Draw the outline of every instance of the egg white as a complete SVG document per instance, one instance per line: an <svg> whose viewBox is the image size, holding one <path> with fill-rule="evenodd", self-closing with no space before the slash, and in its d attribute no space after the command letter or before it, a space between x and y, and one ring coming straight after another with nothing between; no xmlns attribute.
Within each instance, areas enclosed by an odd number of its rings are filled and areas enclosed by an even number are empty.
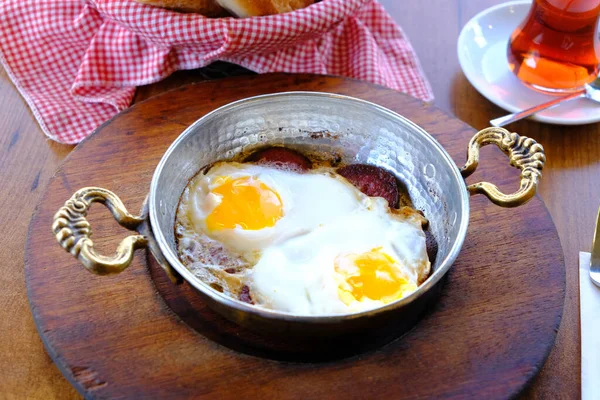
<svg viewBox="0 0 600 400"><path fill-rule="evenodd" d="M343 178L326 170L313 170L303 173L281 170L258 165L227 162L214 165L206 174L196 177L190 184L188 215L194 229L221 243L229 250L237 253L254 266L246 271L244 281L249 286L256 305L297 315L329 315L368 310L384 305L382 301L365 298L347 304L340 299L339 288L344 271L334 269L336 257L348 254L362 254L377 248L394 259L400 275L416 287L429 274L430 264L427 256L425 236L419 219L410 214L392 213L385 199L367 197ZM207 230L206 219L220 202L220 197L212 193L226 178L235 179L250 176L259 180L279 195L283 206L283 216L271 227L255 230L247 230L240 227L211 231Z"/></svg>
<svg viewBox="0 0 600 400"><path fill-rule="evenodd" d="M335 260L339 255L364 253L379 247L396 261L401 274L417 288L420 277L429 272L430 267L426 251L426 242L422 228L413 221L399 218L390 214L386 202L381 199L373 199L371 203L324 225L319 226L307 234L293 238L265 249L260 259L249 274L250 289L256 294L258 303L270 308L298 315L330 315L371 309L384 305L383 301L366 299L346 305L339 297L338 290L340 276L335 270Z"/></svg>

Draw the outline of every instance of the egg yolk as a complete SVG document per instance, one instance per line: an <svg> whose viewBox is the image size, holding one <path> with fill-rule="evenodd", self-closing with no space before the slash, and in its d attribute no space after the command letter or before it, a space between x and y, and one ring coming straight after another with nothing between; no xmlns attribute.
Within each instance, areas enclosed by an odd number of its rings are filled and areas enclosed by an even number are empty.
<svg viewBox="0 0 600 400"><path fill-rule="evenodd" d="M206 221L207 229L211 231L227 229L232 229L238 226L246 230L258 230L268 227L272 227L283 215L283 204L278 194L261 181L252 177L243 177L232 179L226 176L223 183L210 192L220 197L220 202L207 217Z"/></svg>
<svg viewBox="0 0 600 400"><path fill-rule="evenodd" d="M370 251L360 254L348 254L337 258L335 262L335 270L345 278L337 290L340 298L347 306L353 301L362 301L366 298L373 300L381 301L386 304L402 297L407 293L416 290L417 286L406 279L400 271L395 260L379 248L375 248Z"/></svg>

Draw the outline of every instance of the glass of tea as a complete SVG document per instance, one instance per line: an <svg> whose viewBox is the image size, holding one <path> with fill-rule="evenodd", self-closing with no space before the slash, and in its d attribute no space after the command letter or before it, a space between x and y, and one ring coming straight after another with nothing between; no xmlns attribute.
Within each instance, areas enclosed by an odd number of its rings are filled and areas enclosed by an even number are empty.
<svg viewBox="0 0 600 400"><path fill-rule="evenodd" d="M539 91L561 93L581 90L585 84L595 80L599 74L600 47L597 31L597 27L600 14L600 0L534 0L528 15L518 28L512 33L507 51L510 68L522 82Z"/></svg>

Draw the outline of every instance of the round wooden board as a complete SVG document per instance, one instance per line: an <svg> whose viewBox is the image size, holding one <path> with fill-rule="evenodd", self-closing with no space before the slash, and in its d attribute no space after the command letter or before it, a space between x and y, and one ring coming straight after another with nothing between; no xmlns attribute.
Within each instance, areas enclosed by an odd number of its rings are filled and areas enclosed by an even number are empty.
<svg viewBox="0 0 600 400"><path fill-rule="evenodd" d="M107 122L69 156L51 183L30 225L26 249L25 274L32 311L40 334L51 357L74 386L88 398L349 398L445 398L449 397L504 398L516 395L539 371L555 339L562 312L565 287L565 272L561 248L555 227L541 199L537 197L523 207L505 210L489 203L483 196L472 197L469 231L460 256L450 271L439 301L414 329L395 342L352 358L318 363L279 361L238 349L230 339L247 333L221 321L197 300L187 284L170 288L161 272L149 267L144 252L138 252L131 267L118 276L97 277L84 270L77 261L61 249L51 233L52 216L74 191L83 186L102 186L119 194L131 212L139 210L149 189L152 174L167 146L191 123L214 108L245 97L272 92L303 90L340 93L372 101L406 116L432 134L443 145L458 164L464 163L465 147L475 130L443 112L392 90L362 82L333 77L276 74L225 79L186 86L139 103ZM483 164L471 180L488 180L511 192L518 186L518 171L509 167L506 157L495 149L487 148L482 152ZM107 211L98 205L90 214L99 249L110 253L126 232L117 226Z"/></svg>

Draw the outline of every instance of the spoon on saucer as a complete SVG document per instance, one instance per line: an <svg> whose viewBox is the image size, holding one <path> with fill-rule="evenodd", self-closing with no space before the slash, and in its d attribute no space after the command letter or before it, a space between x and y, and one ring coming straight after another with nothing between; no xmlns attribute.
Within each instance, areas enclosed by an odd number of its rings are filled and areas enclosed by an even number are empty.
<svg viewBox="0 0 600 400"><path fill-rule="evenodd" d="M578 98L587 98L596 102L600 103L600 77L594 81L585 85L583 90L567 95L522 111L491 120L490 121L491 126L501 127L525 118L536 113L553 107L561 103Z"/></svg>

